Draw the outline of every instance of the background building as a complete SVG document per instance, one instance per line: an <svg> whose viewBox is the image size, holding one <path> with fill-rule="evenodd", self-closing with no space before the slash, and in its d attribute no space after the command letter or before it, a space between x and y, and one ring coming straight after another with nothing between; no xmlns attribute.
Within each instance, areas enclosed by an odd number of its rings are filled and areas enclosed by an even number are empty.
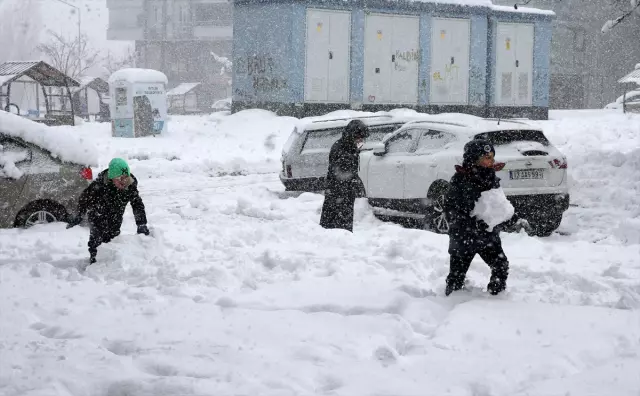
<svg viewBox="0 0 640 396"><path fill-rule="evenodd" d="M166 74L169 80L169 88L185 82L197 82L210 87L217 97L220 91L230 94L230 84L220 77L223 64L216 61L214 56L230 57L232 41L232 3L226 0L106 0L109 13L109 25L107 36L109 40L120 40L135 41L136 58L136 67L156 69ZM217 86L224 83L224 87Z"/></svg>
<svg viewBox="0 0 640 396"><path fill-rule="evenodd" d="M533 0L526 6L552 10L557 14L553 24L551 59L551 67L550 108L555 109L578 108L602 108L622 94L622 88L616 81L627 74L640 60L640 30L637 16L632 17L605 34L600 31L607 20L617 17L622 9L629 6L629 1L620 2L621 9L613 1L595 0ZM492 0L498 5L512 5L522 1L508 0Z"/></svg>
<svg viewBox="0 0 640 396"><path fill-rule="evenodd" d="M308 0L304 2L236 0L234 4L233 87L232 111L258 107L297 117L322 114L339 109L378 111L401 107L432 113L460 112L493 117L525 117L544 120L548 115L549 81L549 63L553 12L530 9L517 12L507 7L498 9L478 3L468 6L453 2L399 2L384 0Z"/></svg>
<svg viewBox="0 0 640 396"><path fill-rule="evenodd" d="M106 0L109 11L108 39L135 41L138 67L148 67L163 71L169 77L169 88L185 82L200 82L204 84L216 84L221 66L211 54L231 58L233 7L232 1L222 0ZM601 28L605 21L618 15L620 10L612 1L560 0L533 0L526 6L553 10L556 14L553 24L550 76L550 92L549 105L551 109L572 108L600 108L616 99L621 93L621 87L615 82L640 62L640 30L638 26L638 17L632 17L606 34L601 34ZM516 0L493 0L495 4L512 6Z"/></svg>

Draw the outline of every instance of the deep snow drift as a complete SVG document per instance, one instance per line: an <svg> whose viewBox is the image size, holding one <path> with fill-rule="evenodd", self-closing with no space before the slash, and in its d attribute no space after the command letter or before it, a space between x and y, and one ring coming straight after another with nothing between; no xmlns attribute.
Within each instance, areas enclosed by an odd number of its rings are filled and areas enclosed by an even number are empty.
<svg viewBox="0 0 640 396"><path fill-rule="evenodd" d="M480 290L488 283L489 268L477 257L469 272L470 292L444 297L444 279L448 270L447 237L378 221L364 200L357 200L355 234L318 227L322 195L285 193L277 178L280 150L297 120L252 110L231 116L173 117L167 136L141 139L111 139L108 124L85 124L72 130L91 139L99 148L102 167L114 154L129 158L145 202L153 237L136 236L132 212L128 208L121 237L99 249L98 262L82 273L76 269L87 260L88 229L78 227L67 231L62 223L0 232L0 395L52 396L265 395L564 395L607 394L637 396L640 389L640 306L639 163L640 117L612 112L554 112L550 121L541 122L547 135L568 157L573 203L556 235L536 239L523 234L501 234L511 268L508 293L492 298Z"/></svg>

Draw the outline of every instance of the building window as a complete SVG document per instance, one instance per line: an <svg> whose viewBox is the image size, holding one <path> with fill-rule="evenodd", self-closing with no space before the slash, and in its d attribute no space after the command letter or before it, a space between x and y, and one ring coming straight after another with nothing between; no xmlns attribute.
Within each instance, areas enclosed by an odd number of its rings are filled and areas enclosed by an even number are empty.
<svg viewBox="0 0 640 396"><path fill-rule="evenodd" d="M230 4L195 4L195 13L196 23L199 25L228 26L232 24L232 10Z"/></svg>

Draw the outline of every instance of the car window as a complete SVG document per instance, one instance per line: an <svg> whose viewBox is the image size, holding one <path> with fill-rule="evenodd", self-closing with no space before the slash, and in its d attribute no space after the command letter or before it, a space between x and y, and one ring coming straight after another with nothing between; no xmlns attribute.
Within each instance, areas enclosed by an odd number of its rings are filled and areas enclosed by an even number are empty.
<svg viewBox="0 0 640 396"><path fill-rule="evenodd" d="M288 153L296 139L300 137L300 135L297 130L298 129L294 129L288 138L284 145L282 150L284 153Z"/></svg>
<svg viewBox="0 0 640 396"><path fill-rule="evenodd" d="M416 153L422 153L443 148L446 145L452 141L455 140L455 136L449 133L432 130L426 130L422 131L421 130L420 139L417 146Z"/></svg>
<svg viewBox="0 0 640 396"><path fill-rule="evenodd" d="M392 125L387 125L369 126L369 136L366 140L371 142L376 141L381 141L386 135L395 131L400 128L403 124L390 124Z"/></svg>
<svg viewBox="0 0 640 396"><path fill-rule="evenodd" d="M512 143L524 141L541 143L546 146L550 144L550 143L542 131L536 130L501 130L503 131L488 132L475 135L475 139L485 139L492 143L494 146L511 144Z"/></svg>
<svg viewBox="0 0 640 396"><path fill-rule="evenodd" d="M59 172L60 166L58 162L47 153L43 151L36 148L32 150L32 154L30 163L28 165L28 173L34 174L47 173L55 173Z"/></svg>
<svg viewBox="0 0 640 396"><path fill-rule="evenodd" d="M410 152L413 147L414 141L418 131L414 129L409 129L401 132L391 138L386 142L387 148L387 153L393 153Z"/></svg>
<svg viewBox="0 0 640 396"><path fill-rule="evenodd" d="M311 151L309 150L318 151L323 150L329 151L334 143L341 137L343 132L343 128L336 128L334 129L320 130L307 132L307 137L303 146L303 151Z"/></svg>

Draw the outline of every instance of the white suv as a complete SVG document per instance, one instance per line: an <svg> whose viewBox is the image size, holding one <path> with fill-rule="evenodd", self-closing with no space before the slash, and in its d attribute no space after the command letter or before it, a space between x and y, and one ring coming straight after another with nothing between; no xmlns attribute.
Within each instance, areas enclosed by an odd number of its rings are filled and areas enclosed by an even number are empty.
<svg viewBox="0 0 640 396"><path fill-rule="evenodd" d="M528 220L533 228L532 235L547 236L559 227L563 213L569 208L569 195L567 181L567 162L562 153L549 142L541 129L519 121L460 117L461 121L442 121L430 120L409 122L374 146L372 151L361 153L360 176L364 184L367 198L377 214L424 217L424 228L441 233L448 233L448 223L441 207L451 178L455 172L455 165L462 164L463 145L471 139L484 138L492 142L496 150L496 163L505 165L497 174L502 188L519 216Z"/></svg>

